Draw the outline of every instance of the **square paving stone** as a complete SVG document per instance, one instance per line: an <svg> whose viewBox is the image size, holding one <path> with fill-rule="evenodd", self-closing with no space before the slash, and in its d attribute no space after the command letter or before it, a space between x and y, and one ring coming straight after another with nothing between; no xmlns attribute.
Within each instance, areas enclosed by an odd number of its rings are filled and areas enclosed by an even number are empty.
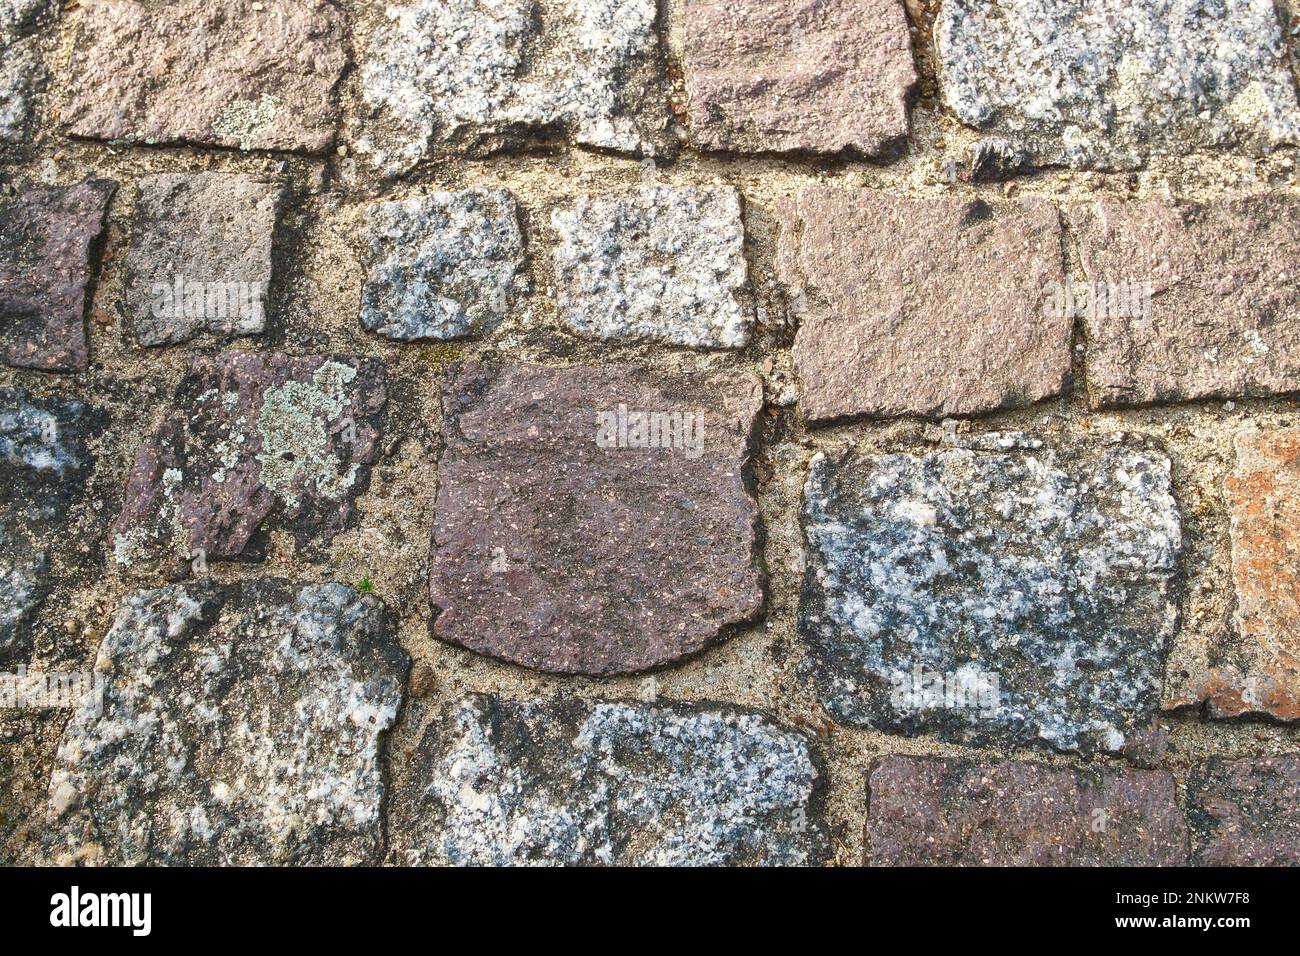
<svg viewBox="0 0 1300 956"><path fill-rule="evenodd" d="M946 106L963 122L1016 145L1034 165L1060 164L1080 168L1136 168L1152 155L1226 149L1261 155L1280 144L1300 142L1300 109L1273 0L1224 0L1214 3L1188 3L1183 0L1092 0L1084 4L1074 0L943 0L933 28L939 86Z"/></svg>
<svg viewBox="0 0 1300 956"><path fill-rule="evenodd" d="M1210 866L1300 866L1300 754L1229 760L1213 758L1193 771L1187 787L1187 815L1192 831L1194 862Z"/></svg>
<svg viewBox="0 0 1300 956"><path fill-rule="evenodd" d="M528 365L495 367L470 362L454 369L443 385L444 422L430 568L433 636L528 667L564 673L609 674L643 670L688 655L717 640L723 629L756 618L764 596L756 551L758 513L743 476L755 422L762 405L761 382L750 374L707 373L688 377L628 368L550 368Z"/></svg>
<svg viewBox="0 0 1300 956"><path fill-rule="evenodd" d="M333 4L322 0L224 0L218 3L194 0L163 4L121 0L83 0L73 21L75 39L69 67L70 82L60 119L71 136L152 144L182 143L250 150L326 151L333 140L337 109L333 95L346 63L347 44L344 17Z"/></svg>
<svg viewBox="0 0 1300 956"><path fill-rule="evenodd" d="M979 199L912 199L873 191L812 186L777 210L782 223L777 270L791 291L800 324L792 352L802 388L801 410L813 422L853 416L958 415L1026 405L1061 392L1069 379L1072 316L1045 308L1051 290L1064 284L1060 219L1054 207L1040 200L989 203Z"/></svg>
<svg viewBox="0 0 1300 956"><path fill-rule="evenodd" d="M118 610L96 656L102 694L87 694L69 721L59 746L49 787L49 827L43 838L49 861L117 865L337 865L379 862L382 850L385 735L396 719L409 660L397 640L393 620L378 600L340 584L297 584L270 579L237 584L174 586L129 595Z"/></svg>
<svg viewBox="0 0 1300 956"><path fill-rule="evenodd" d="M1044 744L1061 751L1115 751L1158 710L1165 650L1175 631L1177 606L1170 591L1181 547L1180 520L1170 489L1170 461L1158 450L1127 440L1095 448L1049 444L1031 436L993 432L960 446L923 454L819 454L811 464L804 492L803 519L808 561L799 624L809 652L804 665L829 713L845 723L910 735L927 734L971 743Z"/></svg>
<svg viewBox="0 0 1300 956"><path fill-rule="evenodd" d="M692 137L699 148L744 152L792 152L836 153L845 150L872 157L888 153L908 134L908 109L917 78L903 5L895 0L686 0L684 11L684 61Z"/></svg>
<svg viewBox="0 0 1300 956"><path fill-rule="evenodd" d="M0 199L0 356L5 364L48 371L78 371L86 369L88 358L85 318L92 281L96 244L103 231L108 205L117 185L112 180L89 180L75 186L24 189L11 199Z"/></svg>

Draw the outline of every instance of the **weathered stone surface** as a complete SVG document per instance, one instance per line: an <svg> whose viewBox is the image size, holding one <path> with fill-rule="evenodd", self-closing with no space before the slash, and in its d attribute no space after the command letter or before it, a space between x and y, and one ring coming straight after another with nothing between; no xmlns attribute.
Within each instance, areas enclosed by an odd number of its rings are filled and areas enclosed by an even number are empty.
<svg viewBox="0 0 1300 956"><path fill-rule="evenodd" d="M63 735L50 783L46 851L53 860L114 864L215 865L376 863L381 853L384 735L396 720L408 659L379 600L338 584L295 584L266 580L248 584L175 586L137 593L124 601L99 649L97 670L104 675L102 710L91 697L74 714Z"/></svg>
<svg viewBox="0 0 1300 956"><path fill-rule="evenodd" d="M194 359L177 392L168 421L139 448L128 481L123 508L112 528L111 545L116 563L127 565L169 557L189 561L200 551L204 561L239 558L267 519L277 515L279 525L293 532L299 545L323 545L352 521L355 499L367 486L381 431L386 381L384 368L377 360L312 356L291 357L278 353L226 353Z"/></svg>
<svg viewBox="0 0 1300 956"><path fill-rule="evenodd" d="M55 9L49 0L0 0L0 144L20 142L26 138L32 107L32 97L45 78L45 69L41 58L36 34L42 23Z"/></svg>
<svg viewBox="0 0 1300 956"><path fill-rule="evenodd" d="M284 193L282 184L235 174L158 174L140 179L126 264L125 300L138 344L149 346L181 343L204 331L226 336L261 333L265 326L266 291L272 276L272 243Z"/></svg>
<svg viewBox="0 0 1300 956"><path fill-rule="evenodd" d="M807 738L756 713L703 706L580 701L512 702L475 694L451 705L428 729L415 755L408 780L395 788L392 839L398 862L497 865L527 864L704 865L795 865L821 862L828 854L828 840L820 814L826 778Z"/></svg>
<svg viewBox="0 0 1300 956"><path fill-rule="evenodd" d="M103 230L108 205L117 184L109 180L90 180L74 186L26 189L10 200L0 199L0 354L7 365L54 371L75 371L85 369L88 360L85 315L91 281L93 248Z"/></svg>
<svg viewBox="0 0 1300 956"><path fill-rule="evenodd" d="M346 62L345 20L333 4L319 0L278 0L274 3L230 0L217 4L194 0L165 4L143 3L136 0L83 0L75 20L77 38L70 63L70 89L60 117L71 136L152 144L186 143L242 149L325 151L333 140L336 111L334 91Z"/></svg>
<svg viewBox="0 0 1300 956"><path fill-rule="evenodd" d="M963 761L890 756L878 761L869 777L868 860L870 865L955 866L1186 866L1189 834L1176 800L1174 779L1166 771L1054 768L1023 762L976 764Z"/></svg>
<svg viewBox="0 0 1300 956"><path fill-rule="evenodd" d="M409 200L373 204L366 211L367 245L365 259L367 273L361 307L362 326L390 338L403 340L456 338L486 333L502 322L514 297L525 290L524 247L515 200L507 189L472 189L454 192L438 192Z"/></svg>
<svg viewBox="0 0 1300 956"><path fill-rule="evenodd" d="M361 101L369 111L357 147L388 176L402 174L430 155L458 150L479 154L563 136L580 145L654 156L671 149L667 89L662 80L655 0L430 0L408 0L391 8L370 37L360 70Z"/></svg>
<svg viewBox="0 0 1300 956"><path fill-rule="evenodd" d="M684 11L684 61L692 133L695 144L701 148L740 151L799 151L832 153L847 149L870 157L884 154L908 133L908 103L917 78L904 11L898 0L798 0L686 0Z"/></svg>
<svg viewBox="0 0 1300 956"><path fill-rule="evenodd" d="M694 652L717 638L722 628L757 616L763 601L755 552L758 511L741 475L762 397L758 378L714 373L680 377L625 368L547 368L518 364L499 369L469 362L450 373L443 386L445 450L440 460L430 571L433 635L480 652L546 671L610 674L646 669Z"/></svg>
<svg viewBox="0 0 1300 956"><path fill-rule="evenodd" d="M1045 290L1064 283L1059 215L1051 205L1037 200L991 204L979 199L912 199L873 191L814 186L803 189L795 202L783 205L778 271L792 291L801 322L793 350L803 390L800 408L810 422L857 415L883 416L967 414L1026 404L1060 393L1069 377L1072 316L1045 311Z"/></svg>
<svg viewBox="0 0 1300 956"><path fill-rule="evenodd" d="M806 481L803 514L808 560L799 625L811 653L807 661L822 701L842 721L908 734L929 733L961 741L1048 745L1059 750L1120 750L1128 733L1159 707L1164 650L1175 629L1176 605L1169 591L1181 545L1180 518L1170 491L1170 461L1159 451L1123 441L1097 449L1049 446L1029 436L992 432L962 446L927 454L816 456Z"/></svg>
<svg viewBox="0 0 1300 956"><path fill-rule="evenodd" d="M1282 193L1235 196L1209 204L1162 202L1123 203L1103 202L1075 212L1081 259L1090 282L1114 285L1126 281L1149 284L1149 310L1122 307L1092 310L1083 316L1089 342L1088 377L1091 401L1100 406L1193 399L1214 396L1257 396L1300 390L1300 198Z"/></svg>
<svg viewBox="0 0 1300 956"><path fill-rule="evenodd" d="M753 309L742 300L747 274L739 196L732 187L693 187L644 186L630 196L584 197L552 214L552 224L560 239L554 255L560 317L578 333L592 337L629 341L645 339L681 345L721 348L744 346L753 326Z"/></svg>
<svg viewBox="0 0 1300 956"><path fill-rule="evenodd" d="M1300 114L1273 0L1224 0L1212 4L1179 0L1094 0L1083 5L1072 0L943 0L934 25L939 83L944 101L962 122L1021 144L1034 163L1103 168L1136 168L1150 155L1232 147L1255 154L1300 139Z"/></svg>
<svg viewBox="0 0 1300 956"><path fill-rule="evenodd" d="M1216 866L1300 866L1300 753L1285 756L1227 760L1214 758L1197 768L1188 781L1187 814L1192 831L1193 857L1197 864Z"/></svg>

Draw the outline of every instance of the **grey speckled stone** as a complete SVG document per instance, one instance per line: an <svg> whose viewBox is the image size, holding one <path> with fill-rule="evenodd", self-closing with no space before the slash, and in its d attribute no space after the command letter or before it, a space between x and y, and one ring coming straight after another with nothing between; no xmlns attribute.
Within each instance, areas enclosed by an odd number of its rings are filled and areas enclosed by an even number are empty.
<svg viewBox="0 0 1300 956"><path fill-rule="evenodd" d="M1203 866L1300 866L1300 754L1229 760L1214 758L1197 768L1189 778L1187 789L1187 815L1192 829L1194 861Z"/></svg>
<svg viewBox="0 0 1300 956"><path fill-rule="evenodd" d="M378 203L366 208L366 280L362 296L361 323L367 329L397 340L450 339L483 334L500 324L516 295L526 290L524 247L515 200L509 190L470 190L443 192L401 201Z"/></svg>
<svg viewBox="0 0 1300 956"><path fill-rule="evenodd" d="M829 853L821 811L826 778L807 738L756 713L705 706L578 701L512 702L476 694L451 705L427 730L404 781L395 786L392 837L397 862L466 864L791 865L820 863Z"/></svg>
<svg viewBox="0 0 1300 956"><path fill-rule="evenodd" d="M753 324L753 309L744 301L747 273L739 195L730 187L693 187L645 186L630 196L584 197L552 214L552 224L560 239L554 255L560 317L578 333L591 337L628 341L644 339L697 347L740 347L747 343Z"/></svg>
<svg viewBox="0 0 1300 956"><path fill-rule="evenodd" d="M26 138L32 109L32 98L37 85L44 80L44 67L40 58L37 38L8 34L0 25L0 144L21 142Z"/></svg>
<svg viewBox="0 0 1300 956"><path fill-rule="evenodd" d="M51 778L45 850L51 861L114 864L210 865L375 863L381 854L384 736L396 719L409 660L381 603L340 584L295 584L268 580L248 584L176 586L134 594L124 601L100 647L96 668L104 677L102 710L91 697L75 712L64 732Z"/></svg>
<svg viewBox="0 0 1300 956"><path fill-rule="evenodd" d="M1103 168L1135 168L1150 155L1213 148L1236 148L1255 154L1300 139L1300 114L1273 0L1092 0L1086 4L1071 0L943 0L934 27L939 81L944 101L961 121L1022 145L1034 163Z"/></svg>
<svg viewBox="0 0 1300 956"><path fill-rule="evenodd" d="M1159 709L1164 651L1175 630L1176 606L1170 591L1181 545L1180 518L1170 491L1170 461L1161 453L1125 441L1095 450L1048 446L1029 436L993 433L932 454L814 457L806 483L803 516L809 558L799 619L820 697L833 715L850 724L980 743L1045 744L1060 750L1120 750L1128 732ZM997 693L977 693L982 681Z"/></svg>

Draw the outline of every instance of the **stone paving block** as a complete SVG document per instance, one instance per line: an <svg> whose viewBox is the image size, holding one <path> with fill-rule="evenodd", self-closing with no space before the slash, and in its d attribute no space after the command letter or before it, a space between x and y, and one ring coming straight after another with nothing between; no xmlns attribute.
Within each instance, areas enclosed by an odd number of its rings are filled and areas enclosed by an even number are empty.
<svg viewBox="0 0 1300 956"><path fill-rule="evenodd" d="M1109 169L1139 168L1151 156L1221 148L1261 155L1280 144L1300 142L1300 111L1273 0L1224 0L1214 3L1189 3L1184 0L1095 0L1082 4L1072 0L943 0L933 25L938 79L945 105L964 123L1019 144L1034 164Z"/></svg>
<svg viewBox="0 0 1300 956"><path fill-rule="evenodd" d="M1104 289L1123 290L1123 283L1137 284L1144 296L1112 296L1112 300L1085 311L1083 318L1088 341L1088 378L1091 401L1100 406L1234 396L1260 396L1300 390L1300 199L1281 192L1234 196L1206 204L1164 201L1132 203L1101 202L1074 212L1081 258L1090 283Z"/></svg>
<svg viewBox="0 0 1300 956"><path fill-rule="evenodd" d="M690 187L646 186L629 196L584 197L552 214L552 224L559 238L554 256L560 318L577 333L590 337L624 341L651 340L678 345L718 348L744 346L752 333L753 310L744 300L747 275L739 194L730 187Z"/></svg>
<svg viewBox="0 0 1300 956"><path fill-rule="evenodd" d="M50 0L3 0L0 4L0 144L21 142L27 137L31 115L33 94L45 83L46 74L39 47L38 30L55 10Z"/></svg>
<svg viewBox="0 0 1300 956"><path fill-rule="evenodd" d="M889 756L878 761L870 774L867 829L868 865L938 866L1186 866L1189 833L1177 803L1173 776L1162 771L1058 768L1011 761L983 764L954 760Z"/></svg>
<svg viewBox="0 0 1300 956"><path fill-rule="evenodd" d="M684 9L684 62L693 142L699 148L746 152L799 152L834 153L846 150L873 157L888 153L907 136L910 98L917 81L906 16L899 0L798 0L687 0Z"/></svg>
<svg viewBox="0 0 1300 956"><path fill-rule="evenodd" d="M193 359L172 403L173 412L155 434L138 449L128 482L123 507L112 527L110 541L115 562L124 565L163 559L207 561L257 557L255 536L269 519L294 534L299 547L321 547L352 522L355 498L368 487L370 467L377 455L386 395L386 372L378 360L314 355L293 357L278 353L226 353Z"/></svg>
<svg viewBox="0 0 1300 956"><path fill-rule="evenodd" d="M394 787L392 837L397 862L484 865L794 865L822 863L830 849L821 811L827 777L805 734L783 728L759 713L702 705L567 700L514 702L487 695L472 695L452 704L430 725L414 755L408 780Z"/></svg>
<svg viewBox="0 0 1300 956"><path fill-rule="evenodd" d="M979 199L913 199L874 191L812 186L778 211L782 223L777 270L791 291L800 324L792 353L802 385L801 411L810 422L853 416L959 415L1025 405L1061 393L1070 375L1072 316L1046 309L1049 291L1064 284L1060 219L1054 207L1039 200L989 203Z"/></svg>
<svg viewBox="0 0 1300 956"><path fill-rule="evenodd" d="M524 245L515 198L505 189L473 189L454 192L439 192L411 199L373 204L366 211L367 246L365 256L366 280L362 295L361 322L366 329L397 340L448 339L480 335L494 329L505 317L513 299L528 288L524 264Z"/></svg>
<svg viewBox="0 0 1300 956"><path fill-rule="evenodd" d="M385 735L396 719L409 660L380 601L340 584L296 584L270 579L250 583L173 586L133 594L122 603L99 649L95 672L102 675L102 695L88 694L64 729L50 783L45 852L51 861L129 865L374 864L381 857Z"/></svg>
<svg viewBox="0 0 1300 956"><path fill-rule="evenodd" d="M716 640L725 627L754 619L763 605L761 578L756 555L757 509L741 474L762 400L760 380L747 374L706 373L689 377L625 368L547 368L523 364L497 368L470 362L449 373L443 388L445 450L439 463L430 575L435 637L542 671L604 675L642 670L688 655Z"/></svg>
<svg viewBox="0 0 1300 956"><path fill-rule="evenodd" d="M203 173L151 175L140 180L126 263L125 297L128 316L139 344L149 346L182 343L203 332L224 336L255 334L264 331L266 294L273 270L273 238L284 195L283 184L237 174Z"/></svg>
<svg viewBox="0 0 1300 956"><path fill-rule="evenodd" d="M847 724L983 744L1044 744L1061 751L1115 751L1158 710L1165 650L1175 631L1177 605L1170 592L1181 547L1180 517L1170 491L1170 462L1161 452L1128 439L1096 448L1047 444L1031 435L992 433L934 453L860 456L852 452L814 457L805 486L803 516L808 561L799 621L810 654L804 665L831 715Z"/></svg>
<svg viewBox="0 0 1300 956"><path fill-rule="evenodd" d="M1300 866L1300 754L1232 760L1213 758L1193 771L1187 786L1187 816L1191 827L1194 862L1205 866Z"/></svg>
<svg viewBox="0 0 1300 956"><path fill-rule="evenodd" d="M344 17L333 4L322 0L224 0L220 4L194 0L163 4L119 0L83 0L74 20L76 43L70 61L70 84L60 118L71 136L149 144L191 144L249 150L325 151L334 139L337 109L334 92L346 63L347 42Z"/></svg>
<svg viewBox="0 0 1300 956"><path fill-rule="evenodd" d="M78 371L86 369L88 358L85 317L93 275L94 248L103 230L108 206L117 184L110 180L88 180L78 185L27 189L8 199L0 199L0 356L5 364L48 371Z"/></svg>
<svg viewBox="0 0 1300 956"><path fill-rule="evenodd" d="M667 90L663 79L654 0L408 0L390 6L361 53L360 88L366 113L356 148L387 176L401 175L429 156L459 151L477 155L564 138L579 145L642 155L661 155L673 151Z"/></svg>

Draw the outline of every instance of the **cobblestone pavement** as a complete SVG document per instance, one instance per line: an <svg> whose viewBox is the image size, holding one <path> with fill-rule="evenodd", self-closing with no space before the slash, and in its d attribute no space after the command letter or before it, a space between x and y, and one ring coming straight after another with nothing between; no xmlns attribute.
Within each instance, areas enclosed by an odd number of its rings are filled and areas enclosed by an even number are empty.
<svg viewBox="0 0 1300 956"><path fill-rule="evenodd" d="M0 0L0 861L105 863L1138 864L1300 864L1300 8L1294 0L343 0Z"/></svg>

